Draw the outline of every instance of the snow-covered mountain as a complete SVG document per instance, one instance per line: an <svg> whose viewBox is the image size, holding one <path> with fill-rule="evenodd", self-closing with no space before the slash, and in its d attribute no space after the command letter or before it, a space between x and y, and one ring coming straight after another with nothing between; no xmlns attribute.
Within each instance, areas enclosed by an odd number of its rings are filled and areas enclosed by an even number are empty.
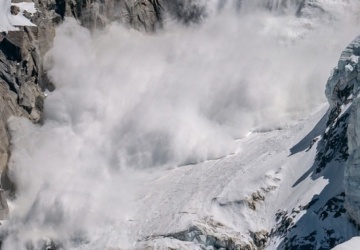
<svg viewBox="0 0 360 250"><path fill-rule="evenodd" d="M353 40L359 33L359 2L354 0L235 1L89 1L37 2L33 5L16 3L32 10L9 14L10 1L0 0L0 29L7 32L0 34L0 83L3 89L0 101L3 108L0 122L2 186L8 191L1 193L1 224L2 249L324 249L329 249L359 235L358 154L358 135L359 38ZM18 15L27 16L31 23L14 24L11 20ZM357 242L355 238L346 245L340 245L335 249L346 249Z"/></svg>

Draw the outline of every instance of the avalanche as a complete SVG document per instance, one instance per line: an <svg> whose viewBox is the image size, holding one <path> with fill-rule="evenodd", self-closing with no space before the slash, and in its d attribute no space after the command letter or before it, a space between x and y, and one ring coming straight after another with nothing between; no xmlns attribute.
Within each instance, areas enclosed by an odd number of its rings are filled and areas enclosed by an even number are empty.
<svg viewBox="0 0 360 250"><path fill-rule="evenodd" d="M10 216L1 227L3 249L186 249L329 249L360 233L345 214L343 181L345 160L335 157L327 147L329 139L340 133L347 111L338 114L336 122L328 124L329 113L323 92L327 79L341 52L359 31L357 23L359 2L355 1L320 1L304 6L293 0L286 8L278 1L270 1L270 6L261 1L227 1L221 4L217 1L197 1L208 10L201 21L183 25L168 17L162 30L149 36L113 22L103 29L91 32L69 17L57 30L53 47L46 56L45 65L48 75L57 88L47 96L42 125L35 125L25 119L13 118L9 121L12 139L10 176L16 184L16 197L9 202ZM1 25L10 25L8 13L0 13ZM2 1L2 5L8 9L10 3ZM0 26L4 30L12 26Z"/></svg>

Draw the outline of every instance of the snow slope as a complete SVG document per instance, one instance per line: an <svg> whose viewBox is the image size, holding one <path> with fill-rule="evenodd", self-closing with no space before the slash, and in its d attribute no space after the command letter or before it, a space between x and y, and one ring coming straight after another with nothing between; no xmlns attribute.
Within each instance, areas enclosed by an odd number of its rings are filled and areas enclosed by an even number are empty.
<svg viewBox="0 0 360 250"><path fill-rule="evenodd" d="M351 250L358 249L360 245L360 238L358 237L353 237L352 239L344 243L339 245L332 249L335 250Z"/></svg>
<svg viewBox="0 0 360 250"><path fill-rule="evenodd" d="M131 245L138 240L144 241L134 245L142 250L143 244L159 249L165 249L168 245L178 249L185 245L186 249L198 249L207 243L200 243L195 239L179 240L175 237L177 233L191 230L194 226L200 229L208 240L209 236L220 237L226 236L239 242L239 244L252 242L251 232L268 231L268 243L266 249L291 249L308 244L320 248L329 249L335 244L357 235L358 231L351 225L343 214L337 218L320 219L328 201L343 192L342 181L342 167L335 166L322 175L314 176L315 157L317 150L317 141L310 147L313 138L319 138L325 126L323 117L327 108L326 104L308 118L293 123L282 129L261 133L253 133L247 137L237 141L238 150L236 154L227 156L221 159L208 161L194 166L190 165L177 168L145 173L136 198L136 211L130 215L127 223L119 222L115 228L112 226L91 243L78 249L110 248L122 245L127 241ZM278 212L292 216L292 225L283 232L279 230L282 220L275 220L275 216ZM295 234L300 242L288 243L288 234ZM315 231L316 231L315 242L303 240ZM253 193L257 193L263 198L252 200ZM333 235L327 236L328 230L335 229ZM332 237L335 242L325 241ZM339 209L334 212L345 213ZM248 204L254 202L254 206Z"/></svg>

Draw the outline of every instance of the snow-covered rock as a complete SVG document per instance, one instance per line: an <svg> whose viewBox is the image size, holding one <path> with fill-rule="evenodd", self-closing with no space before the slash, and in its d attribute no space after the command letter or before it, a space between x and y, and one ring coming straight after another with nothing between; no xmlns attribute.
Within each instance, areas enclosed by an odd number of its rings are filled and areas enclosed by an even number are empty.
<svg viewBox="0 0 360 250"><path fill-rule="evenodd" d="M349 156L346 166L345 171L345 180L346 204L347 211L348 211L351 218L355 220L357 224L360 224L360 100L358 96L354 101L351 109L347 134L348 138Z"/></svg>
<svg viewBox="0 0 360 250"><path fill-rule="evenodd" d="M356 97L359 92L360 82L360 66L359 62L360 50L360 36L353 40L349 45L342 53L339 60L337 67L333 70L326 86L325 93L329 103L331 109L337 108L338 109L347 101L351 101L347 99L349 98Z"/></svg>
<svg viewBox="0 0 360 250"><path fill-rule="evenodd" d="M19 30L19 27L30 26L35 26L35 24L30 21L24 14L27 13L31 15L37 11L35 8L35 3L31 2L21 2L13 4L12 5L11 0L0 0L0 32L5 32L15 30Z"/></svg>
<svg viewBox="0 0 360 250"><path fill-rule="evenodd" d="M347 151L345 159L347 159L345 170L344 183L346 199L345 206L350 217L358 224L360 223L360 150L360 99L359 95L360 89L360 65L359 61L360 51L360 36L352 41L342 53L337 66L333 71L326 86L326 95L330 105L330 109L329 124L332 128L336 127L344 132L339 138L338 143L342 141L347 141L347 148L343 147ZM344 124L343 128L334 124L343 116ZM346 135L343 134L346 130Z"/></svg>

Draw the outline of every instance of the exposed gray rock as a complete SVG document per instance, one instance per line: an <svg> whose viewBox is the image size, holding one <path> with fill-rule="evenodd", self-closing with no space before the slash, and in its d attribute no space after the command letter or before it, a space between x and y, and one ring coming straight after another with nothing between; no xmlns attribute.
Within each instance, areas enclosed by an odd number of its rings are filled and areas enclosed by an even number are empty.
<svg viewBox="0 0 360 250"><path fill-rule="evenodd" d="M41 6L40 8L41 12L38 12L31 17L33 22L39 26L35 27L19 27L19 31L12 31L0 33L0 140L0 163L1 185L4 189L14 191L14 186L7 177L7 164L10 154L9 150L10 144L10 137L7 127L7 120L12 116L22 116L38 123L41 119L44 102L44 97L43 90L51 87L42 66L42 59L44 55L51 46L53 38L55 34L55 25L52 21L52 17L47 9ZM1 205L0 207L0 216L1 214Z"/></svg>
<svg viewBox="0 0 360 250"><path fill-rule="evenodd" d="M2 220L7 219L9 212L9 210L6 198L5 193L3 189L0 189L0 219Z"/></svg>
<svg viewBox="0 0 360 250"><path fill-rule="evenodd" d="M260 191L255 191L257 192L252 193L251 197L246 199L246 203L250 209L251 208L252 210L256 210L256 204L260 202L265 200L265 196L263 194L262 195Z"/></svg>
<svg viewBox="0 0 360 250"><path fill-rule="evenodd" d="M347 46L347 47L342 53L339 60L337 67L333 70L331 75L326 86L325 94L327 98L330 105L330 109L338 108L342 105L349 101L359 93L359 87L360 76L358 72L359 68L360 44L360 36Z"/></svg>
<svg viewBox="0 0 360 250"><path fill-rule="evenodd" d="M3 188L8 189L12 189L13 185L9 181L7 177L7 165L10 155L9 147L10 145L10 138L7 125L7 120L12 116L21 116L28 117L27 112L18 105L17 100L17 95L9 89L6 83L0 80L0 115L1 113L0 120L0 166L1 184ZM1 211L1 205L0 208Z"/></svg>
<svg viewBox="0 0 360 250"><path fill-rule="evenodd" d="M255 232L250 232L250 234L253 239L253 241L255 245L258 249L264 249L269 238L269 232L265 230L261 230L263 231Z"/></svg>
<svg viewBox="0 0 360 250"><path fill-rule="evenodd" d="M277 237L283 239L277 249L330 249L346 240L345 231L350 237L357 233L356 231L349 221L345 214L344 202L345 194L341 193L333 197L326 201L320 199L319 197L315 198L306 205L297 207L291 211L279 211L276 215L276 225L271 231L269 235L270 238ZM334 229L334 225L338 225L338 227ZM311 215L307 218L306 214L310 214Z"/></svg>
<svg viewBox="0 0 360 250"><path fill-rule="evenodd" d="M142 31L151 32L155 31L159 26L161 28L163 7L162 6L161 0L140 0L136 1L132 0L108 0L102 1L96 0L84 1L78 1L68 0L57 4L56 11L61 17L70 16L80 20L83 25L91 29L104 27L105 25L115 21L127 24L133 28Z"/></svg>
<svg viewBox="0 0 360 250"><path fill-rule="evenodd" d="M326 95L330 105L330 114L329 119L333 125L346 115L346 120L342 129L340 130L345 132L337 141L338 144L339 139L346 140L346 147L347 152L344 181L345 193L345 208L352 219L359 225L360 223L360 197L359 193L360 179L360 104L360 99L359 95L360 87L360 65L359 61L360 55L360 35L346 47L341 55L337 66L333 71L326 86ZM338 131L340 126L332 126L338 129Z"/></svg>
<svg viewBox="0 0 360 250"><path fill-rule="evenodd" d="M344 183L346 195L346 199L345 206L351 218L355 221L357 225L360 225L360 165L360 102L360 98L356 97L352 105L349 119L349 123L347 133L348 138L349 156L345 169L345 178Z"/></svg>
<svg viewBox="0 0 360 250"><path fill-rule="evenodd" d="M11 7L10 11L12 15L16 15L20 12L20 8L17 6L11 6Z"/></svg>
<svg viewBox="0 0 360 250"><path fill-rule="evenodd" d="M151 250L154 242L158 249L167 249L168 245L166 244L169 240L173 240L189 244L193 246L191 249L217 250L221 249L234 250L259 250L263 248L267 242L269 233L265 230L254 233L250 232L250 236L245 237L240 232L234 231L234 229L216 221L212 218L205 218L202 220L196 222L196 225L190 227L186 230L162 235L154 235L147 237L139 242L139 245L134 249L148 249L145 247L150 247ZM166 242L165 245L161 245L161 241ZM180 247L174 249L184 249Z"/></svg>
<svg viewBox="0 0 360 250"><path fill-rule="evenodd" d="M27 83L20 86L18 97L18 104L22 107L28 112L29 116L29 118L35 122L40 121L43 110L44 102L44 95L40 88L37 84L34 83L35 78L31 78Z"/></svg>

